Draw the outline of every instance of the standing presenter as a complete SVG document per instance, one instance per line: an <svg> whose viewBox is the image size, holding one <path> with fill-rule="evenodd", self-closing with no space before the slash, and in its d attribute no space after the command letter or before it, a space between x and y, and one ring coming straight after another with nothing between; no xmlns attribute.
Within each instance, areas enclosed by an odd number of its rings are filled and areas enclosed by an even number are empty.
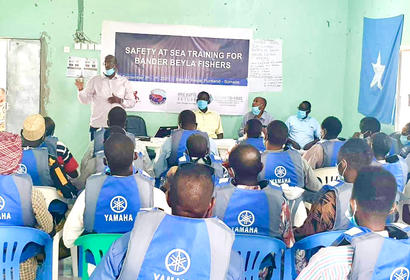
<svg viewBox="0 0 410 280"><path fill-rule="evenodd" d="M75 84L78 90L78 100L83 104L91 104L90 130L91 140L93 140L95 131L100 128L107 127L108 112L115 106L120 106L124 108L131 108L135 105L136 101L134 97L131 85L127 78L124 77L117 74L117 61L114 55L107 55L104 60L105 72L101 75L96 76L90 79L85 88L83 80L76 80Z"/></svg>

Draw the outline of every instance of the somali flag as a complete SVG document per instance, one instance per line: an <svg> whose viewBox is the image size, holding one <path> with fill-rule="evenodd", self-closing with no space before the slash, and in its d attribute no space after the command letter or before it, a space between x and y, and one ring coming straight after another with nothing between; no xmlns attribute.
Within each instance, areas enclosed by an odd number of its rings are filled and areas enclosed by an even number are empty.
<svg viewBox="0 0 410 280"><path fill-rule="evenodd" d="M389 18L377 19L364 18L362 56L360 83L360 90L358 106L358 111L366 116L371 116L377 118L380 122L388 124L393 124L394 120L396 99L396 87L398 67L399 52L401 43L404 15Z"/></svg>

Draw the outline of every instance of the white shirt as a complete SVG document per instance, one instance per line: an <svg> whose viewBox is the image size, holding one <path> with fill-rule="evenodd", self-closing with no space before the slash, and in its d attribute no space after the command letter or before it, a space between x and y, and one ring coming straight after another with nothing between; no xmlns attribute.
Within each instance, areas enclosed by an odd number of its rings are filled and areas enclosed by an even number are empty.
<svg viewBox="0 0 410 280"><path fill-rule="evenodd" d="M63 229L63 239L64 245L68 248L75 246L74 243L77 238L80 237L84 230L84 223L83 219L85 208L85 191L81 192L76 201L68 216ZM166 214L171 214L171 210L167 203L165 194L160 189L153 187L154 201L154 207L158 208L163 209Z"/></svg>
<svg viewBox="0 0 410 280"><path fill-rule="evenodd" d="M125 108L132 108L136 102L131 85L127 78L121 76L116 74L112 79L110 79L103 75L91 78L84 89L78 93L78 100L83 104L91 104L91 111L90 126L98 128L107 126L108 113L114 106L122 106ZM122 104L114 103L115 104L110 104L107 99L113 95L123 99Z"/></svg>

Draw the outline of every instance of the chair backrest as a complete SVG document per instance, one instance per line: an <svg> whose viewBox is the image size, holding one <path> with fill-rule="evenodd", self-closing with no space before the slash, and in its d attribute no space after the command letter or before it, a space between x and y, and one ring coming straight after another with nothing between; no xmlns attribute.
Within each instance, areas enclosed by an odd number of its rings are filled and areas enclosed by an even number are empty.
<svg viewBox="0 0 410 280"><path fill-rule="evenodd" d="M34 243L40 246L44 247L46 257L41 270L42 274L36 279L52 280L52 238L46 233L37 229L27 227L7 226L0 226L0 248L2 248L0 251L0 271L1 279L10 280L15 280L19 279L19 268L20 260L23 250L28 243Z"/></svg>
<svg viewBox="0 0 410 280"><path fill-rule="evenodd" d="M126 121L126 131L132 133L136 136L148 136L147 133L146 124L143 118L139 116L132 115L128 115Z"/></svg>
<svg viewBox="0 0 410 280"><path fill-rule="evenodd" d="M330 182L338 180L340 178L339 175L337 167L324 167L326 168L315 169L314 172L319 181L324 185L329 184Z"/></svg>
<svg viewBox="0 0 410 280"><path fill-rule="evenodd" d="M296 250L305 250L305 256L308 261L313 254L317 252L321 248L330 246L344 233L343 229L342 231L334 231L324 232L312 235L304 238L295 243L291 249L292 271L292 279L296 279L297 275L295 262L296 258Z"/></svg>
<svg viewBox="0 0 410 280"><path fill-rule="evenodd" d="M398 220L395 222L399 223L403 223L409 225L410 225L410 199L402 199L404 200L400 200L397 205L398 215Z"/></svg>
<svg viewBox="0 0 410 280"><path fill-rule="evenodd" d="M97 266L100 263L102 258L108 250L114 241L123 235L121 234L90 234L79 237L75 242L75 245L81 246L81 255L80 253L81 258L80 262L82 263L81 267L82 271L80 271L83 280L89 279L87 268L86 252L87 253L92 255Z"/></svg>
<svg viewBox="0 0 410 280"><path fill-rule="evenodd" d="M284 277L282 277L282 258L285 254L286 250L286 246L281 240L269 237L259 236L241 235L239 234L235 236L235 240L233 246L233 250L237 251L242 256L245 271L244 272L245 280L257 280L260 266L264 258L270 253L274 253L275 268L272 275L272 279L288 279L287 275L289 275L288 270L290 264L287 257L285 255Z"/></svg>

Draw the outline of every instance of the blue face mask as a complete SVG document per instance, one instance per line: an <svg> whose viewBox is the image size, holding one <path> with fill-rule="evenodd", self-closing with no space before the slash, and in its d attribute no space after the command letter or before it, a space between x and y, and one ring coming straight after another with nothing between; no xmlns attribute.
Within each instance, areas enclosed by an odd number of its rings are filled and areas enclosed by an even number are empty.
<svg viewBox="0 0 410 280"><path fill-rule="evenodd" d="M105 73L106 76L110 76L114 74L115 72L115 68L113 68L106 70Z"/></svg>
<svg viewBox="0 0 410 280"><path fill-rule="evenodd" d="M256 116L260 114L261 110L260 110L259 106L254 106L256 107L252 107L252 114Z"/></svg>
<svg viewBox="0 0 410 280"><path fill-rule="evenodd" d="M355 209L352 211L351 207L349 205L349 209L345 212L346 219L347 217L350 223L349 227L359 227L359 226L355 218L355 214L357 209L357 205L355 200L354 203Z"/></svg>
<svg viewBox="0 0 410 280"><path fill-rule="evenodd" d="M198 100L197 103L198 108L201 110L202 110L206 109L208 105L208 101L202 100Z"/></svg>
<svg viewBox="0 0 410 280"><path fill-rule="evenodd" d="M401 135L400 138L401 143L405 146L409 145L409 143L408 136Z"/></svg>
<svg viewBox="0 0 410 280"><path fill-rule="evenodd" d="M302 119L304 119L306 116L306 111L298 110L297 114L297 118Z"/></svg>

